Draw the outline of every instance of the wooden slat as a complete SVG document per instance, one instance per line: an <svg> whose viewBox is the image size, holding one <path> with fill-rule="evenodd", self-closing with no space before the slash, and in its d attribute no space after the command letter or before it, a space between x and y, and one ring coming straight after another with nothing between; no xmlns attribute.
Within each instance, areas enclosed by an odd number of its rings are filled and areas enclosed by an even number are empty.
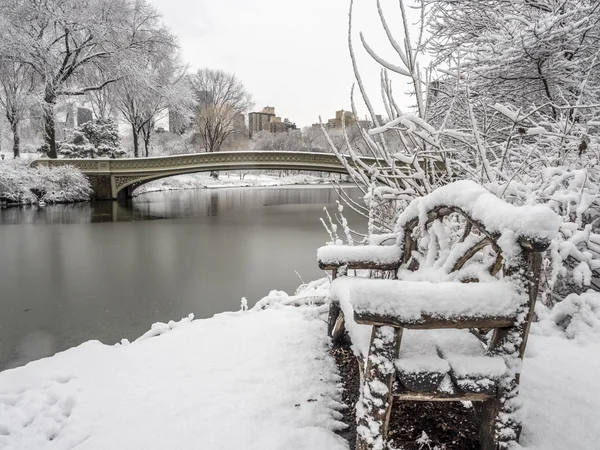
<svg viewBox="0 0 600 450"><path fill-rule="evenodd" d="M421 320L414 322L409 322L400 318L394 317L374 315L366 313L360 313L354 312L354 322L366 325L384 325L401 328L412 329L435 329L454 328L458 329L471 328L505 328L511 326L515 321L517 317L475 317L453 318L443 318L427 316L422 316Z"/></svg>
<svg viewBox="0 0 600 450"><path fill-rule="evenodd" d="M403 401L439 401L443 402L450 401L484 401L494 397L494 394L476 393L456 393L448 395L436 392L397 392L393 394L394 398Z"/></svg>

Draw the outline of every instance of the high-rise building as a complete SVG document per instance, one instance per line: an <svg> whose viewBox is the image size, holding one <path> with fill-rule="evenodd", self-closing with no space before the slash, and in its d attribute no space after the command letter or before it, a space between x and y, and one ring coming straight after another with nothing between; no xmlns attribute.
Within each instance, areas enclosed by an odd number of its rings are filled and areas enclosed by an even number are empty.
<svg viewBox="0 0 600 450"><path fill-rule="evenodd" d="M335 118L329 119L325 125L327 128L342 129L342 122L347 128L353 125L357 125L360 127L365 129L369 129L372 125L370 121L366 120L357 120L352 112L342 110L336 111ZM320 124L312 124L313 128L320 128ZM377 119L381 124L381 116L377 114Z"/></svg>
<svg viewBox="0 0 600 450"><path fill-rule="evenodd" d="M248 125L250 139L254 133L261 131L266 131L274 133L285 132L291 129L296 129L295 124L291 123L287 118L282 121L280 117L276 116L274 107L267 106L260 112L253 112L249 113L249 127Z"/></svg>

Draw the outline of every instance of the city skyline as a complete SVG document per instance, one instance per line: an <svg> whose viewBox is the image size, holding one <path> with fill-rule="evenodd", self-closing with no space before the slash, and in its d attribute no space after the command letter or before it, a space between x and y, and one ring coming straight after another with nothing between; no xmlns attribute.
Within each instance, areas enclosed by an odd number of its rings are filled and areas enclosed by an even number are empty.
<svg viewBox="0 0 600 450"><path fill-rule="evenodd" d="M348 2L339 0L323 3L313 0L304 1L300 9L283 6L274 8L272 2L258 0L248 3L241 0L224 0L220 2L207 2L203 0L190 4L182 0L151 0L163 14L165 22L179 38L184 61L189 65L191 71L206 67L234 72L253 96L255 103L253 110L259 110L266 105L276 105L281 114L295 122L300 129L319 121L319 115L325 123L333 111L351 109L350 93L354 79L348 48ZM379 99L379 69L362 48L358 32L363 31L370 44L391 61L398 57L384 40L375 5L355 4L353 41L364 83L371 95L377 111L384 111ZM383 0L382 7L391 14L397 14L397 3ZM359 98L360 94L355 92L358 116L363 119L367 112Z"/></svg>

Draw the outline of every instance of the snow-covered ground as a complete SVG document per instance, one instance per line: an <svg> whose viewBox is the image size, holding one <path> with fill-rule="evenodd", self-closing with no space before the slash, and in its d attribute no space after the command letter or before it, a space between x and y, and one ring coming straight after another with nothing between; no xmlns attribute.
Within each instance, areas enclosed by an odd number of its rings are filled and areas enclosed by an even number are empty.
<svg viewBox="0 0 600 450"><path fill-rule="evenodd" d="M220 314L210 319L155 324L150 331L135 342L111 346L91 341L51 357L0 373L0 449L161 449L196 448L205 450L224 449L289 449L326 450L347 449L347 444L333 432L341 427L339 409L340 381L334 362L327 352L329 343L324 320L328 306L320 306L329 284L323 280L313 283L296 296L274 291L251 310ZM596 450L600 441L600 328L589 322L576 324L589 328L582 338L568 339L549 317L533 327L523 368L521 398L524 403L524 429L520 444L527 450Z"/></svg>
<svg viewBox="0 0 600 450"><path fill-rule="evenodd" d="M566 339L564 336L542 336L534 334L530 336L521 378L521 397L524 407L523 431L520 443L526 450L594 450L600 448L600 384L598 380L600 373L600 342L586 343Z"/></svg>
<svg viewBox="0 0 600 450"><path fill-rule="evenodd" d="M157 325L142 339L130 344L111 346L91 341L46 359L0 373L0 448L13 449L169 449L297 449L326 450L347 449L346 443L332 431L344 426L335 418L340 416L338 399L340 387L334 360L329 356L325 324L320 315L326 307L297 307L279 305L266 310L221 314L209 319Z"/></svg>
<svg viewBox="0 0 600 450"><path fill-rule="evenodd" d="M175 176L154 181L145 184L136 189L133 195L138 195L149 192L188 189L215 188L248 187L263 187L293 185L315 185L329 183L334 179L339 182L341 177L338 175L324 175L323 177L312 175L302 174L278 176L265 174L250 174L235 172L221 172L218 179L212 178L209 173L203 173Z"/></svg>

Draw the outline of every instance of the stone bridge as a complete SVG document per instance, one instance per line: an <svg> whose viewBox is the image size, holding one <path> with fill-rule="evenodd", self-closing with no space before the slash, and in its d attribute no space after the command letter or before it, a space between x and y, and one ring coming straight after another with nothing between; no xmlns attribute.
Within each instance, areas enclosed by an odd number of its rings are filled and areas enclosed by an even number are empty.
<svg viewBox="0 0 600 450"><path fill-rule="evenodd" d="M299 170L347 174L344 166L335 154L327 153L270 151L240 151L230 152L202 153L160 157L121 159L98 158L94 159L51 159L41 158L33 161L32 166L59 166L70 165L79 169L90 179L96 200L107 200L130 197L136 187L150 181L170 176L202 172L236 170ZM365 164L371 165L376 163L376 158L361 158ZM351 166L355 165L348 156L348 161Z"/></svg>

